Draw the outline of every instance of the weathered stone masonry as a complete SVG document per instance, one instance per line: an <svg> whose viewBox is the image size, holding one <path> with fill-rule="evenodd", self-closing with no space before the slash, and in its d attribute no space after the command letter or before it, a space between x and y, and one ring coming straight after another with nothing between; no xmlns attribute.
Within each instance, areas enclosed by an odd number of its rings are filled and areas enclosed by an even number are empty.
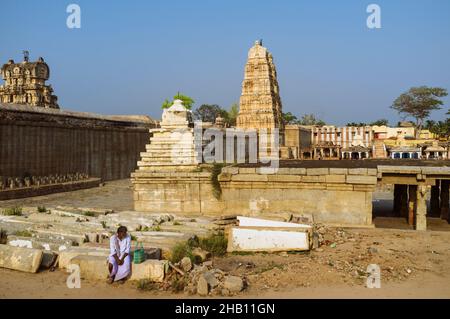
<svg viewBox="0 0 450 319"><path fill-rule="evenodd" d="M144 150L150 134L148 130L156 125L154 121L147 117L107 116L102 116L94 114L64 111L26 106L0 104L0 176L7 177L20 177L26 174L34 176L42 176L54 174L63 174L79 172L84 173L107 180L127 178L136 167L140 152Z"/></svg>

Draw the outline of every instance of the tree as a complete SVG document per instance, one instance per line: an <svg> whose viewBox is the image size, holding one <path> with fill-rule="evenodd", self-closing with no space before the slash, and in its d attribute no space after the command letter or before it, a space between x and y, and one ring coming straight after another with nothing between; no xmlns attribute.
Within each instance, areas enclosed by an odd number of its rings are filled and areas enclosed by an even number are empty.
<svg viewBox="0 0 450 319"><path fill-rule="evenodd" d="M288 113L282 113L282 120L284 125L291 124L298 124L298 120L297 117L290 112L286 112Z"/></svg>
<svg viewBox="0 0 450 319"><path fill-rule="evenodd" d="M347 123L346 126L349 127L360 127L367 126L367 123L361 122L358 123L354 122L349 122L351 123Z"/></svg>
<svg viewBox="0 0 450 319"><path fill-rule="evenodd" d="M389 125L389 121L386 119L381 119L377 120L369 124L371 126L387 126Z"/></svg>
<svg viewBox="0 0 450 319"><path fill-rule="evenodd" d="M442 88L421 86L422 87L413 87L408 91L402 94L395 100L391 106L392 109L396 110L399 114L403 114L407 117L413 117L416 121L416 138L418 138L423 125L424 120L429 117L430 113L434 110L440 109L444 102L438 98L447 96L447 90Z"/></svg>
<svg viewBox="0 0 450 319"><path fill-rule="evenodd" d="M239 113L239 106L237 103L233 103L231 106L229 111L224 110L224 112L222 116L225 120L225 123L229 126L235 126L236 124L236 120Z"/></svg>
<svg viewBox="0 0 450 319"><path fill-rule="evenodd" d="M314 114L306 114L302 116L300 120L297 121L298 124L303 125L310 125L323 126L327 124L323 121L319 119L318 120Z"/></svg>
<svg viewBox="0 0 450 319"><path fill-rule="evenodd" d="M162 109L168 108L173 105L173 102L178 99L182 101L184 106L188 109L191 109L193 105L195 102L191 97L184 95L178 92L173 98L174 99L170 102L167 98L162 104Z"/></svg>
<svg viewBox="0 0 450 319"><path fill-rule="evenodd" d="M219 105L215 104L211 105L207 104L202 104L201 106L194 111L193 115L195 120L200 120L203 122L210 122L214 123L216 119L219 115L223 116L221 115L225 112L224 111Z"/></svg>

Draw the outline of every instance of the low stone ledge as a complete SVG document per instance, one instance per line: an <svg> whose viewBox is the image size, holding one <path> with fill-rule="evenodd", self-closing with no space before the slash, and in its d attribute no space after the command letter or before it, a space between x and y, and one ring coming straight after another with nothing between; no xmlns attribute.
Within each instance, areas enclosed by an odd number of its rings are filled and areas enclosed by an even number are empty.
<svg viewBox="0 0 450 319"><path fill-rule="evenodd" d="M367 168L349 168L348 170L348 174L351 175L367 175L368 173L368 172Z"/></svg>
<svg viewBox="0 0 450 319"><path fill-rule="evenodd" d="M0 245L0 267L6 268L19 271L34 273L36 273L40 266L42 260L43 254L42 250L35 249L31 248L27 248L15 247L7 245Z"/></svg>
<svg viewBox="0 0 450 319"><path fill-rule="evenodd" d="M268 180L268 175L256 174L240 174L236 175L233 175L232 177L232 181L242 181L247 182L258 181L262 181L267 182Z"/></svg>
<svg viewBox="0 0 450 319"><path fill-rule="evenodd" d="M345 183L346 181L346 175L326 175L325 178L326 183Z"/></svg>
<svg viewBox="0 0 450 319"><path fill-rule="evenodd" d="M330 174L333 175L347 175L348 173L348 169L346 168L330 168Z"/></svg>
<svg viewBox="0 0 450 319"><path fill-rule="evenodd" d="M352 175L347 175L346 178L346 182L349 184L361 184L376 185L377 181L377 177L375 176L370 176Z"/></svg>
<svg viewBox="0 0 450 319"><path fill-rule="evenodd" d="M329 173L329 168L307 168L306 171L306 175L328 175Z"/></svg>
<svg viewBox="0 0 450 319"><path fill-rule="evenodd" d="M255 174L256 172L256 168L245 168L247 167L243 168L242 167L240 168L239 169L239 174Z"/></svg>
<svg viewBox="0 0 450 319"><path fill-rule="evenodd" d="M68 192L83 189L98 187L101 183L101 179L97 178L88 178L90 179L76 181L36 186L0 190L0 200L7 200L40 196L56 193Z"/></svg>
<svg viewBox="0 0 450 319"><path fill-rule="evenodd" d="M79 255L71 259L70 263L78 265L80 268L80 274L83 279L92 280L103 280L107 279L109 274L107 258L100 256ZM135 281L146 279L155 282L163 282L168 264L167 261L161 260L154 260L150 259L138 264L132 264L130 280Z"/></svg>

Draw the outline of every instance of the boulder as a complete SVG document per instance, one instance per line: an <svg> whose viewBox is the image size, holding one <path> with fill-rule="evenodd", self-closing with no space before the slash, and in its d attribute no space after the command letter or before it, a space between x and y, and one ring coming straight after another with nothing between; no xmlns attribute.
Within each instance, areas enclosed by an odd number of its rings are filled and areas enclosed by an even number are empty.
<svg viewBox="0 0 450 319"><path fill-rule="evenodd" d="M201 262L203 262L211 258L211 253L202 249L197 247L192 250L192 254Z"/></svg>
<svg viewBox="0 0 450 319"><path fill-rule="evenodd" d="M219 281L211 271L208 271L204 273L200 276L203 276L207 282L210 288L212 288L212 289L218 286L220 283Z"/></svg>
<svg viewBox="0 0 450 319"><path fill-rule="evenodd" d="M0 267L21 271L33 273L36 273L40 266L43 254L42 250L27 248L14 247L7 245L0 245Z"/></svg>
<svg viewBox="0 0 450 319"><path fill-rule="evenodd" d="M229 276L225 278L224 285L224 289L226 289L233 293L239 292L243 290L244 286L243 280L239 277L235 276Z"/></svg>
<svg viewBox="0 0 450 319"><path fill-rule="evenodd" d="M200 276L197 283L197 293L201 296L207 296L209 292L209 288L208 283L205 278L204 276Z"/></svg>
<svg viewBox="0 0 450 319"><path fill-rule="evenodd" d="M183 271L188 272L192 269L192 263L190 258L189 257L185 257L181 260L180 265Z"/></svg>

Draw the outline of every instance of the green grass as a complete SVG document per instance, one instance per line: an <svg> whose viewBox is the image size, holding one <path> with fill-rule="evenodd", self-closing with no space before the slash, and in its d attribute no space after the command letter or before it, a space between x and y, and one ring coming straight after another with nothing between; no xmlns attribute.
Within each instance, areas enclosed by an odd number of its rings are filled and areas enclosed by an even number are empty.
<svg viewBox="0 0 450 319"><path fill-rule="evenodd" d="M2 215L11 216L22 216L22 209L23 208L15 206L17 207L7 208L2 211Z"/></svg>
<svg viewBox="0 0 450 319"><path fill-rule="evenodd" d="M204 250L208 251L214 256L222 256L226 254L227 244L226 238L222 235L215 235L215 234L207 237L199 238L194 238L187 241L178 243L172 248L170 256L170 261L174 263L178 262L185 257L189 257L194 264L196 261L195 257L192 252L194 248L198 247Z"/></svg>
<svg viewBox="0 0 450 319"><path fill-rule="evenodd" d="M177 221L174 221L173 224L173 226L176 226L183 225L183 224Z"/></svg>
<svg viewBox="0 0 450 319"><path fill-rule="evenodd" d="M37 209L38 212L41 213L46 213L47 211L46 207L44 206L38 206Z"/></svg>
<svg viewBox="0 0 450 319"><path fill-rule="evenodd" d="M137 284L137 288L138 290L147 291L159 290L158 284L155 283L147 279L141 279L143 280L139 280Z"/></svg>
<svg viewBox="0 0 450 319"><path fill-rule="evenodd" d="M181 242L179 243L178 243L172 248L170 256L170 260L172 263L176 263L180 261L181 261L181 259L185 257L189 257L193 263L195 260L195 258L192 252L192 248L194 248L187 242Z"/></svg>
<svg viewBox="0 0 450 319"><path fill-rule="evenodd" d="M199 247L205 250L210 252L214 256L222 256L226 254L227 246L228 242L224 235L215 235L215 234L208 237L200 238L199 241Z"/></svg>
<svg viewBox="0 0 450 319"><path fill-rule="evenodd" d="M87 211L83 213L84 216L93 217L95 217L95 213L90 211Z"/></svg>
<svg viewBox="0 0 450 319"><path fill-rule="evenodd" d="M108 228L107 227L106 221L101 221L102 228L104 229Z"/></svg>
<svg viewBox="0 0 450 319"><path fill-rule="evenodd" d="M162 230L160 226L158 225L152 227L152 231L157 231L158 232Z"/></svg>
<svg viewBox="0 0 450 319"><path fill-rule="evenodd" d="M26 230L20 230L22 231L17 231L13 233L13 235L23 237L32 237L32 233L30 231Z"/></svg>

